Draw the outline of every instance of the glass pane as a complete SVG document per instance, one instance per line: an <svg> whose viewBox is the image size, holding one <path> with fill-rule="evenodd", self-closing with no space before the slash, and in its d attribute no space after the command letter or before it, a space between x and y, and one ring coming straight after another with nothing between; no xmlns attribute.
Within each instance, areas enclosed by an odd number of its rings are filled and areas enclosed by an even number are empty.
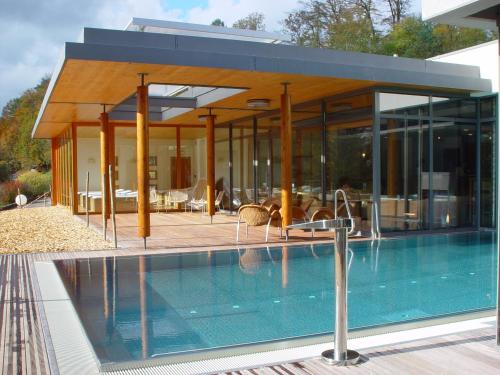
<svg viewBox="0 0 500 375"><path fill-rule="evenodd" d="M481 170L480 205L481 212L480 225L484 227L492 227L494 224L494 199L493 199L495 190L493 177L494 175L493 167L494 153L494 122L481 123L481 151L480 166Z"/></svg>
<svg viewBox="0 0 500 375"><path fill-rule="evenodd" d="M390 93L380 93L380 107L379 109L381 114L401 115L428 116L429 114L429 96L424 96L410 95Z"/></svg>
<svg viewBox="0 0 500 375"><path fill-rule="evenodd" d="M475 124L466 124L449 121L442 122L434 121L433 126L433 178L432 182L433 194L433 227L437 228L446 227L455 227L472 226L474 222L475 207L474 203L476 168L476 157Z"/></svg>
<svg viewBox="0 0 500 375"><path fill-rule="evenodd" d="M476 120L476 100L464 99L454 99L439 97L432 97L433 113L433 117L448 117L453 118L472 119Z"/></svg>
<svg viewBox="0 0 500 375"><path fill-rule="evenodd" d="M362 231L370 231L372 208L372 111L372 95L363 95L339 101L327 103L327 147L326 164L327 184L326 188L327 206L334 208L334 191L340 187L347 192L351 205L351 211L355 219L357 228ZM340 207L339 214L345 215L345 208Z"/></svg>
<svg viewBox="0 0 500 375"><path fill-rule="evenodd" d="M418 120L390 119L381 119L381 196L380 219L381 229L386 231L422 229L424 222L424 215L427 205L424 199L426 195L423 190L421 174L424 148L422 144L428 142L428 138L424 138L424 131L428 127L426 123Z"/></svg>
<svg viewBox="0 0 500 375"><path fill-rule="evenodd" d="M229 157L229 130L227 126L223 127L216 125L215 130L215 189L218 196L222 190L223 194L219 207L215 208L225 209L229 209Z"/></svg>
<svg viewBox="0 0 500 375"><path fill-rule="evenodd" d="M254 195L253 178L253 124L251 119L246 121L233 124L233 178L234 184L233 188L234 202L233 202L236 209L239 205L253 202Z"/></svg>

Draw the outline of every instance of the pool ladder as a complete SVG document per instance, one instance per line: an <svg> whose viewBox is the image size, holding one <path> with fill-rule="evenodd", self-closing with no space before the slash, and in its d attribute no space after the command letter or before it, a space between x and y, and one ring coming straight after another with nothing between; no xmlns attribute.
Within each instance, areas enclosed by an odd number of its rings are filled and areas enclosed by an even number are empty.
<svg viewBox="0 0 500 375"><path fill-rule="evenodd" d="M339 194L340 194L343 200L346 210L348 218L344 218L349 220L351 225L347 235L349 235L353 234L355 230L355 222L352 216L346 192L345 191L341 189L337 189L334 194L334 211L335 219L338 219L338 198Z"/></svg>

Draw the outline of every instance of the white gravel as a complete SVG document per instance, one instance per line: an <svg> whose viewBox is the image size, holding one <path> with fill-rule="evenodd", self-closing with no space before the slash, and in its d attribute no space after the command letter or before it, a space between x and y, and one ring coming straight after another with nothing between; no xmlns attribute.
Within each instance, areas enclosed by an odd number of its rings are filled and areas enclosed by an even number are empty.
<svg viewBox="0 0 500 375"><path fill-rule="evenodd" d="M86 227L84 223L74 218L69 210L62 207L53 206L48 207L17 209L0 212L0 253L52 252L108 249L113 247L106 241L95 231Z"/></svg>

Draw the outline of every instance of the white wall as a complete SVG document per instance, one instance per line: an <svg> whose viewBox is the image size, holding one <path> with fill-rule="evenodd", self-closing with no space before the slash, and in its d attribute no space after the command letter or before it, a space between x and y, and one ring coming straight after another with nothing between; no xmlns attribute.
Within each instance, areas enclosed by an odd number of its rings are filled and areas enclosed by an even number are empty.
<svg viewBox="0 0 500 375"><path fill-rule="evenodd" d="M481 78L490 79L492 83L492 92L499 92L499 87L498 83L499 79L499 70L498 41L493 41L465 49L434 57L429 59L434 61L454 63L470 65L475 65L480 67L480 74Z"/></svg>
<svg viewBox="0 0 500 375"><path fill-rule="evenodd" d="M100 149L99 138L90 138L78 137L78 191L85 191L86 172L90 171L90 179L89 190L94 191L100 190ZM117 138L115 142L115 151L118 162L116 169L118 176L117 188L137 190L136 140L131 138ZM157 166L149 169L157 171L157 179L149 182L156 185L159 190L170 189L172 185L170 166L170 157L176 157L176 139L150 139L149 148L149 156L157 156ZM206 178L206 143L204 138L198 139L181 140L181 156L191 158L191 179L193 186L199 178ZM227 151L224 151L224 158L227 158Z"/></svg>

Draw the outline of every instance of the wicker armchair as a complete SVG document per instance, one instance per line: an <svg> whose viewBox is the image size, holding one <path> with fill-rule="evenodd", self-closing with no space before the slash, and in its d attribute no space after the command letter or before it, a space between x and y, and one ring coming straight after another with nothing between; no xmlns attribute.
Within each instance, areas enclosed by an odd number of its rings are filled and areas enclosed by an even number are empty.
<svg viewBox="0 0 500 375"><path fill-rule="evenodd" d="M240 207L238 211L237 233L236 237L236 241L239 242L239 235L240 223L245 221L246 227L246 234L248 238L248 226L266 226L266 233L265 240L267 243L268 239L269 228L272 222L277 219L276 210L272 214L265 208L260 205L251 204L247 204Z"/></svg>

